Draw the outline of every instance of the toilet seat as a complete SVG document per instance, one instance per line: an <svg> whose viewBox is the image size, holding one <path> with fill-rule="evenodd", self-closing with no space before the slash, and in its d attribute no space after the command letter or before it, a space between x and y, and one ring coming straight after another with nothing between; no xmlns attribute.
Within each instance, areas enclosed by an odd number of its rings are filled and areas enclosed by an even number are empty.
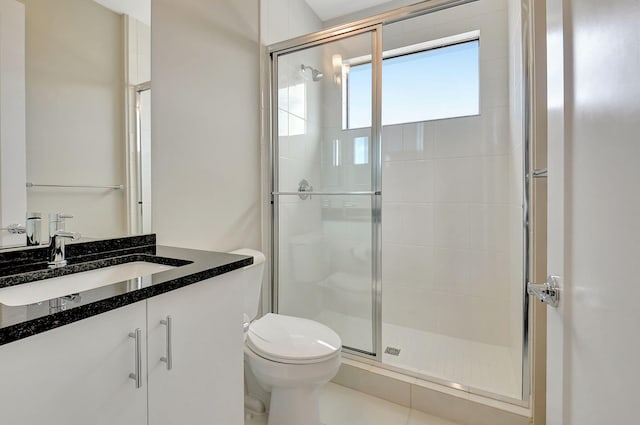
<svg viewBox="0 0 640 425"><path fill-rule="evenodd" d="M272 313L268 314L250 324L246 340L248 348L260 356L279 363L296 364L306 364L320 362L335 356L340 352L341 344L341 339L333 330L322 324L311 320Z"/></svg>

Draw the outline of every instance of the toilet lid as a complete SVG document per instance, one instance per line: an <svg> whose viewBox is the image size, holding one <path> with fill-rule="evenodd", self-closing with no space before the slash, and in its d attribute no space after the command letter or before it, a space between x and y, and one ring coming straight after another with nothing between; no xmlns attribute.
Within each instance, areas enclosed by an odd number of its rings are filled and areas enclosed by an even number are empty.
<svg viewBox="0 0 640 425"><path fill-rule="evenodd" d="M324 360L336 354L341 348L341 339L333 330L322 324L311 320L283 315L270 313L251 323L247 335L247 345L257 354L270 360L282 363L307 363Z"/></svg>

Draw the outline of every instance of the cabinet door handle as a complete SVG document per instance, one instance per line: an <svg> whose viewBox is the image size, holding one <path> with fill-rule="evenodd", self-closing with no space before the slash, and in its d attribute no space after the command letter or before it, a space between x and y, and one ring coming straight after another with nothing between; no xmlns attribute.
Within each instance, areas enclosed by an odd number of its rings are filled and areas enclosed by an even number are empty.
<svg viewBox="0 0 640 425"><path fill-rule="evenodd" d="M142 333L140 328L136 328L134 332L129 333L129 337L135 339L135 356L134 360L135 364L135 372L129 374L129 378L133 379L135 381L135 385L137 389L142 388L142 352L141 348L142 338Z"/></svg>
<svg viewBox="0 0 640 425"><path fill-rule="evenodd" d="M159 321L162 325L166 326L166 356L161 357L160 361L166 363L167 370L172 370L172 317L167 315L166 319Z"/></svg>

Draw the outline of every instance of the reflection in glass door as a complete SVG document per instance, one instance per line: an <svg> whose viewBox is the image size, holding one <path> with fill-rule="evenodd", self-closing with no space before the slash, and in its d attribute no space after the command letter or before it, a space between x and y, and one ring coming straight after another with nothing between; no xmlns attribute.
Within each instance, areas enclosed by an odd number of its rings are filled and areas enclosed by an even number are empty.
<svg viewBox="0 0 640 425"><path fill-rule="evenodd" d="M336 37L308 46L274 54L274 110L277 114L273 137L274 179L273 183L275 268L274 273L274 312L313 319L329 326L341 336L345 348L375 356L380 353L377 338L380 321L376 304L379 300L379 216L380 202L378 109L372 99L379 98L376 72L358 80L358 88L346 89L352 65L378 61L375 48L381 30L377 27ZM351 115L345 107L348 96L361 96L367 108Z"/></svg>
<svg viewBox="0 0 640 425"><path fill-rule="evenodd" d="M151 87L150 82L135 86L136 94L136 147L137 169L137 199L138 213L137 222L138 226L137 233L151 233Z"/></svg>

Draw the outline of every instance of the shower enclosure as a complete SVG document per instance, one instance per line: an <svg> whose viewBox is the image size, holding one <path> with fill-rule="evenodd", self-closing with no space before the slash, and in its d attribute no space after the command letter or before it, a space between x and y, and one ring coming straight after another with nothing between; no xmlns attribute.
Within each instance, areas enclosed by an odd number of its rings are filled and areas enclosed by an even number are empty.
<svg viewBox="0 0 640 425"><path fill-rule="evenodd" d="M377 362L384 367L464 390L514 401L528 400L525 273L526 269L526 214L524 170L526 163L523 56L524 18L520 3L503 0L431 1L271 46L271 145L273 225L272 308L278 313L310 318L330 326L343 338L344 352Z"/></svg>

